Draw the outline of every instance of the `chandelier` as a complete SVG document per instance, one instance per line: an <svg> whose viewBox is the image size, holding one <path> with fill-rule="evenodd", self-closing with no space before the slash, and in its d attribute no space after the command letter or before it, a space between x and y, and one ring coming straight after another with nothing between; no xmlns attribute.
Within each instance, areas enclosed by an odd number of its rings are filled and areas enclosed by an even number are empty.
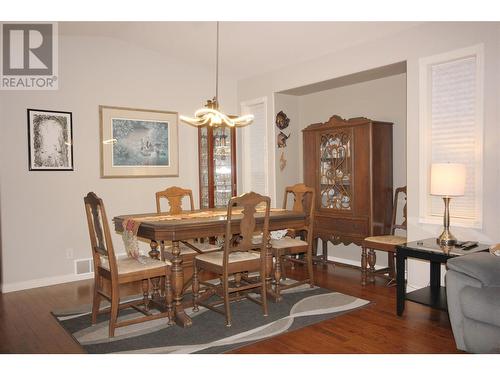
<svg viewBox="0 0 500 375"><path fill-rule="evenodd" d="M219 111L218 94L219 57L219 22L217 22L217 33L216 56L216 86L215 95L212 100L208 100L204 107L199 109L195 112L194 117L190 117L181 115L180 120L188 124L195 126L203 126L205 125L217 127L219 126L240 127L248 125L253 121L254 117L253 115L233 116L227 115Z"/></svg>

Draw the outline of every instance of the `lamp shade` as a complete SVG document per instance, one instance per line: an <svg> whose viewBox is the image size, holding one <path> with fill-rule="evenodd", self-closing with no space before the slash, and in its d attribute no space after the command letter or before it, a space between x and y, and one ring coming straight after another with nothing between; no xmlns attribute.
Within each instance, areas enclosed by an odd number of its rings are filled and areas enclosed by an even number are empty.
<svg viewBox="0 0 500 375"><path fill-rule="evenodd" d="M465 191L466 169L465 164L447 163L433 163L431 166L431 186L430 193L431 195L446 196L450 197L453 196L463 196Z"/></svg>

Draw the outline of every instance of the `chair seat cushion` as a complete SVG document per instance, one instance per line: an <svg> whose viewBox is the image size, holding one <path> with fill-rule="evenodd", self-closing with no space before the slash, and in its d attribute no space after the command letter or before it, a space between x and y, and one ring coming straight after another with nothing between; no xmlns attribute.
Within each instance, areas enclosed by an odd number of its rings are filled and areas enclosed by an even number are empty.
<svg viewBox="0 0 500 375"><path fill-rule="evenodd" d="M288 231L286 228L285 230L281 230L271 231L269 233L271 240L279 240L283 238L285 238L284 237ZM261 244L263 240L263 234L261 233L255 233L252 238L252 243L255 244Z"/></svg>
<svg viewBox="0 0 500 375"><path fill-rule="evenodd" d="M221 249L221 246L211 244L206 242L202 243L191 241L185 241L187 242L191 245L195 247L202 252L207 252L219 250ZM179 242L180 251L180 255L197 254L198 252L183 242ZM165 247L165 251L172 252L172 247L173 246L169 245Z"/></svg>
<svg viewBox="0 0 500 375"><path fill-rule="evenodd" d="M391 235L385 235L381 236L376 236L366 237L363 241L378 243L392 245L398 245L403 244L407 242L407 238L406 237Z"/></svg>
<svg viewBox="0 0 500 375"><path fill-rule="evenodd" d="M446 264L448 269L456 271L478 280L485 286L500 286L500 258L487 252L478 252L472 254L456 257L448 260Z"/></svg>
<svg viewBox="0 0 500 375"><path fill-rule="evenodd" d="M117 263L118 273L119 275L147 270L157 268L168 266L172 264L168 261L163 261L155 259L145 256L141 256L139 260L134 259L127 256L121 256L116 259ZM105 257L101 257L101 267L109 271L109 260Z"/></svg>
<svg viewBox="0 0 500 375"><path fill-rule="evenodd" d="M500 287L490 287L478 288L467 286L460 293L460 302L464 315L469 318L477 321L487 323L496 326L500 326Z"/></svg>
<svg viewBox="0 0 500 375"><path fill-rule="evenodd" d="M260 252L252 251L246 252L234 252L230 253L229 258L229 263L233 263L252 260L256 260L260 258ZM224 265L223 264L223 256L224 252L222 251L213 252L204 254L197 255L195 259L202 261L220 266Z"/></svg>
<svg viewBox="0 0 500 375"><path fill-rule="evenodd" d="M307 247L308 243L307 242L297 238L292 238L287 236L277 240L271 240L271 241L272 248L278 249L282 249L296 247L304 246Z"/></svg>

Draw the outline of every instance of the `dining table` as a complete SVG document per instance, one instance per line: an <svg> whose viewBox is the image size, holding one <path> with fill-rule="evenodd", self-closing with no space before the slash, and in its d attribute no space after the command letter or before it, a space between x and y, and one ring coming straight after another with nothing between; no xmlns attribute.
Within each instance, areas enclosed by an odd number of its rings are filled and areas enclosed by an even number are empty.
<svg viewBox="0 0 500 375"><path fill-rule="evenodd" d="M132 219L140 223L137 232L137 237L149 240L151 249L149 255L154 258L164 260L165 242L171 241L171 273L170 278L172 294L172 320L181 327L188 327L192 326L192 320L185 312L183 302L184 281L183 262L180 249L180 241L202 238L211 238L223 236L226 232L227 220L227 209L220 209L214 208L189 211L183 211L177 214L153 213L127 214L117 216L113 218L115 229L118 233L124 232L122 224L126 219ZM299 229L304 227L306 216L305 212L271 208L269 219L269 231L288 229ZM271 290L273 260L269 236L266 242L266 281L267 289ZM233 210L231 232L234 236L240 232L241 214L234 215ZM264 211L257 210L255 214L255 232L262 230L264 219Z"/></svg>

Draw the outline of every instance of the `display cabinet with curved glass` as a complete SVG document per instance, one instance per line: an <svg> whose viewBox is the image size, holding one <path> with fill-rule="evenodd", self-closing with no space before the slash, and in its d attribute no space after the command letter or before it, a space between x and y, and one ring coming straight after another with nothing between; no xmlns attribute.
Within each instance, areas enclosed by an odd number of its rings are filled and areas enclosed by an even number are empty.
<svg viewBox="0 0 500 375"><path fill-rule="evenodd" d="M205 126L199 128L199 140L200 208L227 207L228 202L231 197L236 195L236 166L235 157L236 153L235 146L236 141L234 128L224 127L213 127Z"/></svg>
<svg viewBox="0 0 500 375"><path fill-rule="evenodd" d="M393 174L392 151L392 123L376 121L361 117L345 120L338 116L332 116L327 122L312 124L303 130L304 184L315 188L316 194L314 226L314 237L322 239L323 247L322 260L327 260L327 243L340 244L353 244L361 245L363 239L370 236L388 234L390 230L392 211Z"/></svg>

